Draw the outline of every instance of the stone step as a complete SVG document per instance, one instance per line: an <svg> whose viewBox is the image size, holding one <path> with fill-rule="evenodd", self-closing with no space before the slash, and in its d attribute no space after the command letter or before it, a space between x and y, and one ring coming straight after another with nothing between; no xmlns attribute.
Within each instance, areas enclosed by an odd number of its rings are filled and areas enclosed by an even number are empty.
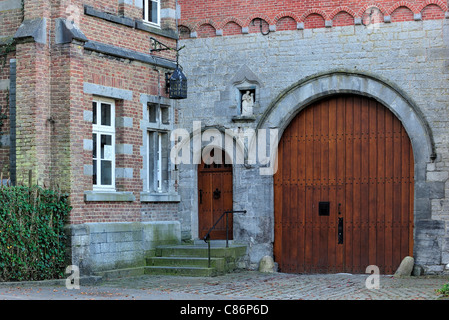
<svg viewBox="0 0 449 320"><path fill-rule="evenodd" d="M149 256L146 260L145 274L162 274L192 276L214 276L223 274L227 272L232 272L236 268L238 260L246 254L247 246L231 243L226 247L226 241L211 241L210 246L211 264L209 268L209 260L208 256L209 250L208 244L203 241L195 241L191 244L168 245L156 247L154 258Z"/></svg>
<svg viewBox="0 0 449 320"><path fill-rule="evenodd" d="M202 244L193 245L162 246L156 247L156 256L189 256L204 257L208 257L208 248L207 244L201 245ZM228 247L229 248L218 246L211 246L211 257L221 257L238 258L246 253L246 246L233 244Z"/></svg>
<svg viewBox="0 0 449 320"><path fill-rule="evenodd" d="M159 266L182 267L202 267L209 268L209 259L204 257L176 256L171 256L169 257L151 257L146 259L146 266ZM211 258L211 267L225 272L225 258Z"/></svg>
<svg viewBox="0 0 449 320"><path fill-rule="evenodd" d="M211 247L226 247L226 240L210 240ZM202 239L194 239L193 242L194 245L203 246L207 246L207 242L206 242ZM235 244L236 245L238 245L238 243L236 243L232 240L228 240L228 245L231 246Z"/></svg>
<svg viewBox="0 0 449 320"><path fill-rule="evenodd" d="M176 275L180 276L203 277L209 277L223 274L225 273L219 271L215 268L200 267L196 267L188 266L190 267L170 266L146 266L144 269L144 273L148 275Z"/></svg>

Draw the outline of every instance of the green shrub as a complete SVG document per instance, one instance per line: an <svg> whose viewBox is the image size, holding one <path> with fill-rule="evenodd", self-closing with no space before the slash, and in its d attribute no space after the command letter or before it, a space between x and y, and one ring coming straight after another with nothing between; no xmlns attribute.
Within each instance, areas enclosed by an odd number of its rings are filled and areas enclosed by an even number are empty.
<svg viewBox="0 0 449 320"><path fill-rule="evenodd" d="M65 261L65 250L66 236L64 232L64 226L71 208L68 202L68 196L53 190L44 189L36 186L31 188L22 186L14 187L0 187L0 281L42 280L62 277L64 273Z"/></svg>
<svg viewBox="0 0 449 320"><path fill-rule="evenodd" d="M436 292L444 297L449 297L449 283L448 283L444 285L443 285L441 289L437 289Z"/></svg>

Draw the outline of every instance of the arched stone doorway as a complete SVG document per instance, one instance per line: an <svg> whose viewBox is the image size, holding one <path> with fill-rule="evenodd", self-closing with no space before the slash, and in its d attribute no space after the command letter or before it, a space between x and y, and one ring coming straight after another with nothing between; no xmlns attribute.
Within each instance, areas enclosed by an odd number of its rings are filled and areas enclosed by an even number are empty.
<svg viewBox="0 0 449 320"><path fill-rule="evenodd" d="M416 264L424 266L440 265L442 260L442 247L441 235L444 228L444 221L436 220L432 216L431 203L432 199L444 198L445 191L443 183L427 180L427 174L428 164L434 162L437 157L431 129L420 109L409 96L394 84L371 74L342 70L338 70L310 76L299 81L283 91L272 102L261 117L256 129L278 129L280 137L294 118L303 110L315 102L333 95L344 94L352 94L372 98L392 112L401 123L410 139L414 160L414 190L413 215L414 221L413 244L413 254ZM273 214L270 218L274 223L274 201L272 209Z"/></svg>

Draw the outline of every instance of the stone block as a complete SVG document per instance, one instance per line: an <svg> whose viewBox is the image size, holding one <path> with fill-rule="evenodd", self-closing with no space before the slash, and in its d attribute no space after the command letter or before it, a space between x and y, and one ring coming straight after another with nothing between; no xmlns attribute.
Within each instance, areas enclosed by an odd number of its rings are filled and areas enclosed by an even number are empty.
<svg viewBox="0 0 449 320"><path fill-rule="evenodd" d="M438 181L443 182L447 180L449 176L449 172L445 171L436 171L432 172L428 172L427 175L427 181Z"/></svg>
<svg viewBox="0 0 449 320"><path fill-rule="evenodd" d="M402 261L400 265L396 271L394 275L396 277L404 277L411 276L414 266L414 258L409 256L406 256Z"/></svg>
<svg viewBox="0 0 449 320"><path fill-rule="evenodd" d="M415 276L422 276L424 273L424 268L422 266L418 265L414 265L412 275Z"/></svg>
<svg viewBox="0 0 449 320"><path fill-rule="evenodd" d="M24 20L14 36L15 39L21 39L32 38L36 43L46 44L47 40L46 35L47 22L46 18L39 18L31 20Z"/></svg>
<svg viewBox="0 0 449 320"><path fill-rule="evenodd" d="M273 258L270 256L265 256L260 260L259 265L259 272L267 273L271 273L275 272L275 264Z"/></svg>

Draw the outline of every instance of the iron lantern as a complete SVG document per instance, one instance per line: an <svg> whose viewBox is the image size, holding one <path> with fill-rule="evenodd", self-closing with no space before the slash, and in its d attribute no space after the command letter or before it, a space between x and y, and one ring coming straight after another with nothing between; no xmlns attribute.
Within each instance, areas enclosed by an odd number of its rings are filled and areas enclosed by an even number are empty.
<svg viewBox="0 0 449 320"><path fill-rule="evenodd" d="M187 79L181 69L180 69L178 65L177 67L172 74L167 74L166 77L166 85L170 99L186 99L187 97Z"/></svg>

